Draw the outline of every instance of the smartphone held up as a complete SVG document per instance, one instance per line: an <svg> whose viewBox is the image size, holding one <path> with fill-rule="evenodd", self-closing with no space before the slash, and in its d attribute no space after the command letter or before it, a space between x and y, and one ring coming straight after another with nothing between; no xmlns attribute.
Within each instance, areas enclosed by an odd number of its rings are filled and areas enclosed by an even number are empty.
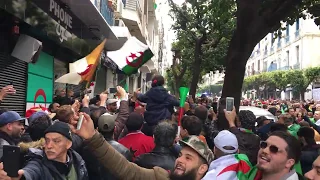
<svg viewBox="0 0 320 180"><path fill-rule="evenodd" d="M16 146L7 145L3 145L3 155L2 159L3 161L4 170L10 178L11 177L19 177L18 172L20 168L20 147Z"/></svg>
<svg viewBox="0 0 320 180"><path fill-rule="evenodd" d="M232 97L226 97L226 111L231 112L233 110L234 104L234 98Z"/></svg>

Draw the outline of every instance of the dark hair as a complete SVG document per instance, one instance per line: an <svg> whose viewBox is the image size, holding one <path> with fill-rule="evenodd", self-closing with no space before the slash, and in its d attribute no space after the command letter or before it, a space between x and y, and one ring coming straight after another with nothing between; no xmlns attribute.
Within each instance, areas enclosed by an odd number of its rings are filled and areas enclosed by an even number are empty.
<svg viewBox="0 0 320 180"><path fill-rule="evenodd" d="M48 108L49 111L52 112L53 106L53 104L57 103L55 102L54 102L50 104Z"/></svg>
<svg viewBox="0 0 320 180"><path fill-rule="evenodd" d="M182 128L187 130L189 135L194 135L199 136L202 130L202 125L203 125L201 121L198 117L194 116L183 116L181 120L181 124Z"/></svg>
<svg viewBox="0 0 320 180"><path fill-rule="evenodd" d="M56 119L58 119L60 121L67 123L69 123L71 117L74 113L74 111L72 109L71 105L64 105L62 106L57 110L56 115Z"/></svg>
<svg viewBox="0 0 320 180"><path fill-rule="evenodd" d="M285 132L287 132L287 128L288 129L286 125L278 123L273 123L270 127L270 132L280 131Z"/></svg>
<svg viewBox="0 0 320 180"><path fill-rule="evenodd" d="M288 155L287 156L288 159L294 159L296 164L300 159L301 153L301 146L298 140L293 136L287 132L279 131L275 131L269 136L275 136L280 138L284 140L287 144L286 148L285 149Z"/></svg>
<svg viewBox="0 0 320 180"><path fill-rule="evenodd" d="M169 147L173 146L174 141L176 137L177 131L173 124L166 121L162 121L155 127L154 132L154 141L156 145L163 147Z"/></svg>
<svg viewBox="0 0 320 180"><path fill-rule="evenodd" d="M273 107L272 107L268 109L269 112L275 116L277 111L277 108ZM280 112L281 112L281 111L280 110Z"/></svg>
<svg viewBox="0 0 320 180"><path fill-rule="evenodd" d="M300 137L304 137L305 140L308 145L312 145L316 144L316 142L314 138L315 134L314 130L312 128L308 127L301 127L297 133L298 136Z"/></svg>
<svg viewBox="0 0 320 180"><path fill-rule="evenodd" d="M101 109L103 108L96 108L98 109L91 110L91 112L90 116L93 121L95 129L96 128L98 127L98 121L99 117L105 113L106 113L107 110L105 108Z"/></svg>
<svg viewBox="0 0 320 180"><path fill-rule="evenodd" d="M29 126L27 131L28 131L30 136L33 141L36 141L44 137L45 135L45 131L51 124L52 126L52 120L47 116L40 116L32 121L31 125Z"/></svg>
<svg viewBox="0 0 320 180"><path fill-rule="evenodd" d="M199 118L202 122L203 123L205 122L208 117L208 110L205 106L199 105L201 106L197 106L195 109L195 111L194 115Z"/></svg>
<svg viewBox="0 0 320 180"><path fill-rule="evenodd" d="M152 87L163 86L164 84L164 77L161 75L155 75L152 79L152 84L151 85Z"/></svg>
<svg viewBox="0 0 320 180"><path fill-rule="evenodd" d="M140 130L144 122L144 119L142 115L136 112L131 112L133 113L130 113L126 123L126 126L129 132Z"/></svg>

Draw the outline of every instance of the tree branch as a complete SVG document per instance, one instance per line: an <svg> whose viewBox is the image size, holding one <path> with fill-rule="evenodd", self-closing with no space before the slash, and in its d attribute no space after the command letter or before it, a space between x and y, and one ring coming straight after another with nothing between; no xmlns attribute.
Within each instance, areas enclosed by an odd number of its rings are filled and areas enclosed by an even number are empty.
<svg viewBox="0 0 320 180"><path fill-rule="evenodd" d="M265 19L267 24L271 26L274 26L282 20L286 18L291 11L292 13L293 8L291 7L298 5L300 1L296 0L282 0L278 2L280 3L275 3L275 4L274 8L270 8L271 10L267 12L263 13L264 19Z"/></svg>
<svg viewBox="0 0 320 180"><path fill-rule="evenodd" d="M168 0L169 3L175 12L176 12L182 17L183 17L186 22L190 22L190 21L179 9L173 1L174 0ZM191 35L191 37L195 39L197 38L196 35L191 32L186 30L187 33Z"/></svg>

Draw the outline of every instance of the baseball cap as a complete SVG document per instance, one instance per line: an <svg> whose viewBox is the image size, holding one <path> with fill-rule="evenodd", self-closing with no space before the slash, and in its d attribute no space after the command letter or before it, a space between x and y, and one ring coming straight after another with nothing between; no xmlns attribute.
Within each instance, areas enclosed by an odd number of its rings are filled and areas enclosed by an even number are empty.
<svg viewBox="0 0 320 180"><path fill-rule="evenodd" d="M2 113L0 116L0 126L7 125L5 124L12 123L18 121L24 121L26 126L27 124L28 126L27 120L26 122L26 118L22 118L17 112L13 111L9 111Z"/></svg>
<svg viewBox="0 0 320 180"><path fill-rule="evenodd" d="M209 147L208 148L207 144L200 140L198 136L193 135L179 141L179 143L183 146L187 146L193 149L194 150L202 157L206 160L208 164L210 164L213 158L213 154Z"/></svg>
<svg viewBox="0 0 320 180"><path fill-rule="evenodd" d="M229 131L227 130L222 130L224 131L220 131L216 137L214 139L214 143L215 147L222 151L222 152L227 153L234 153L238 151L238 141L235 135ZM225 149L226 145L227 146L229 146L235 148L232 150Z"/></svg>
<svg viewBox="0 0 320 180"><path fill-rule="evenodd" d="M108 99L106 103L106 105L113 104L113 103L117 103L119 101L116 99Z"/></svg>
<svg viewBox="0 0 320 180"><path fill-rule="evenodd" d="M117 114L113 114L113 115L108 113L104 113L106 114L101 115L98 120L98 127L99 131L104 132L110 132L114 130L115 125L115 121L117 117Z"/></svg>

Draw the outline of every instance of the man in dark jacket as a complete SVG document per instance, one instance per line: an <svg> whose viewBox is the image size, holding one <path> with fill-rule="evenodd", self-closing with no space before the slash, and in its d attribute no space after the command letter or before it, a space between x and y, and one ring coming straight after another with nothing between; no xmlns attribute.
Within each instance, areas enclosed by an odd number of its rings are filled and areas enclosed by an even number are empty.
<svg viewBox="0 0 320 180"><path fill-rule="evenodd" d="M34 149L29 149L28 160L25 167L19 171L20 179L22 175L24 179L29 180L66 180L64 179L73 180L88 180L88 175L86 167L84 162L80 155L71 149L72 144L72 140L71 133L69 126L65 123L57 121L52 125L45 131L45 141L44 150Z"/></svg>
<svg viewBox="0 0 320 180"><path fill-rule="evenodd" d="M99 132L103 135L106 141L115 149L121 154L128 160L131 161L132 159L132 155L129 149L128 149L124 146L116 141L115 141L113 137L115 128L116 128L115 123L116 120L118 115L114 114L113 115L109 114L104 114L99 117L98 122L98 128ZM104 169L98 161L92 154L92 152L91 152L86 149L84 149L83 157L87 165L88 172L90 179L99 180L114 180L116 179L111 173Z"/></svg>
<svg viewBox="0 0 320 180"><path fill-rule="evenodd" d="M0 158L2 157L3 153L3 145L17 145L19 141L19 140L24 132L24 127L26 119L21 117L17 112L13 111L9 111L5 112L0 115Z"/></svg>
<svg viewBox="0 0 320 180"><path fill-rule="evenodd" d="M173 145L176 137L177 131L177 126L175 129L174 124L164 121L162 122L161 122L155 127L154 132L154 141L156 146L155 147L150 153L143 154L138 157L135 161L135 163L141 167L151 169L156 166L160 167L167 170L173 170L175 163L175 161L178 156L178 155L173 149Z"/></svg>
<svg viewBox="0 0 320 180"><path fill-rule="evenodd" d="M239 148L239 153L247 155L253 166L257 163L257 157L260 145L260 137L253 133L252 128L255 124L256 120L256 118L252 111L246 110L244 110L240 111L238 115L241 125L240 127L236 127L235 123L236 117L235 119L236 115L235 109L231 112L225 112L226 119L228 120L230 128L229 130L234 134L235 134L238 140Z"/></svg>

